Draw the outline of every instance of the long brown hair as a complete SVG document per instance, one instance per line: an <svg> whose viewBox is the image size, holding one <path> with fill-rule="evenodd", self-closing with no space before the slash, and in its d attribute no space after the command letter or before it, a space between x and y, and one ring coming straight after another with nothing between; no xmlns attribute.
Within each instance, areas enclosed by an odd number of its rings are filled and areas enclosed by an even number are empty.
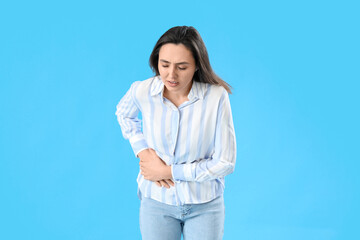
<svg viewBox="0 0 360 240"><path fill-rule="evenodd" d="M149 63L150 66L156 75L159 75L158 65L159 53L161 47L165 44L169 43L178 44L182 44L188 48L192 53L195 60L196 65L198 69L194 74L193 80L195 81L213 84L214 85L221 85L226 89L228 93L231 93L231 86L226 82L216 75L211 66L210 63L206 47L198 31L194 27L190 26L178 26L170 29L163 34L160 38L155 45L153 50L150 56Z"/></svg>

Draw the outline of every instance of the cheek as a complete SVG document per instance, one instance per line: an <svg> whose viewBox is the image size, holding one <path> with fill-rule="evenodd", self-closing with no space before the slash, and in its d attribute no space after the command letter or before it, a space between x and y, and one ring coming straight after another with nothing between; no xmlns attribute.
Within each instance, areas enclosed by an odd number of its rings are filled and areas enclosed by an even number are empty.
<svg viewBox="0 0 360 240"><path fill-rule="evenodd" d="M184 74L184 79L189 80L187 81L191 81L193 79L194 73L195 72L186 72L188 73Z"/></svg>
<svg viewBox="0 0 360 240"><path fill-rule="evenodd" d="M159 67L158 66L159 74L162 75L166 74L166 72L167 72L165 68Z"/></svg>
<svg viewBox="0 0 360 240"><path fill-rule="evenodd" d="M159 68L159 75L162 75L160 76L164 75L164 74L163 70Z"/></svg>

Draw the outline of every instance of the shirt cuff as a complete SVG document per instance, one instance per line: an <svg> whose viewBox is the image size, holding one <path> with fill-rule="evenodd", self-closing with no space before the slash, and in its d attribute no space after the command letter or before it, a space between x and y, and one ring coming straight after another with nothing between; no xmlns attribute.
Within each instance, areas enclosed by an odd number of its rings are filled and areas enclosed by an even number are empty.
<svg viewBox="0 0 360 240"><path fill-rule="evenodd" d="M137 157L138 153L139 153L143 150L148 148L148 146L143 135L142 134L140 135L136 135L131 138L130 141L131 146L136 157Z"/></svg>
<svg viewBox="0 0 360 240"><path fill-rule="evenodd" d="M177 182L178 181L194 181L195 179L195 177L193 173L195 173L195 169L196 165L194 163L192 164L176 164L171 166L171 170L173 179Z"/></svg>
<svg viewBox="0 0 360 240"><path fill-rule="evenodd" d="M172 178L175 183L179 183L182 181L175 179L174 170L173 169L174 165L171 165L171 170Z"/></svg>

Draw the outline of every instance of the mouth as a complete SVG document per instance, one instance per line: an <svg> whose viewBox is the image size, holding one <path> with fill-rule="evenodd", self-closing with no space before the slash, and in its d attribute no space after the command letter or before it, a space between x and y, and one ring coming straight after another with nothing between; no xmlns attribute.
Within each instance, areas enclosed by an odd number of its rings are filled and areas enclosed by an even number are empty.
<svg viewBox="0 0 360 240"><path fill-rule="evenodd" d="M179 83L180 82L172 81L167 81L168 84L172 87L174 87L178 85Z"/></svg>

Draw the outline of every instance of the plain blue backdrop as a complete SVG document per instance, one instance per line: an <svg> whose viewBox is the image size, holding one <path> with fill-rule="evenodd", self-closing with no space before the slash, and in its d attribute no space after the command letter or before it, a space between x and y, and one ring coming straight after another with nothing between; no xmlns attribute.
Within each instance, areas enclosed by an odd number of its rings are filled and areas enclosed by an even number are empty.
<svg viewBox="0 0 360 240"><path fill-rule="evenodd" d="M128 142L124 140L114 114L116 104L134 81L147 79L153 75L148 65L148 58L157 39L169 28L178 25L192 25L199 30L207 46L213 68L225 80L233 86L233 93L230 97L237 139L237 162L235 172L227 177L225 193L226 215L224 240L305 240L360 239L359 228L360 201L359 112L360 63L359 38L359 5L354 1L195 1L14 1L0 2L0 230L0 240L90 240L141 239L138 222L139 201L136 194L138 165Z"/></svg>

